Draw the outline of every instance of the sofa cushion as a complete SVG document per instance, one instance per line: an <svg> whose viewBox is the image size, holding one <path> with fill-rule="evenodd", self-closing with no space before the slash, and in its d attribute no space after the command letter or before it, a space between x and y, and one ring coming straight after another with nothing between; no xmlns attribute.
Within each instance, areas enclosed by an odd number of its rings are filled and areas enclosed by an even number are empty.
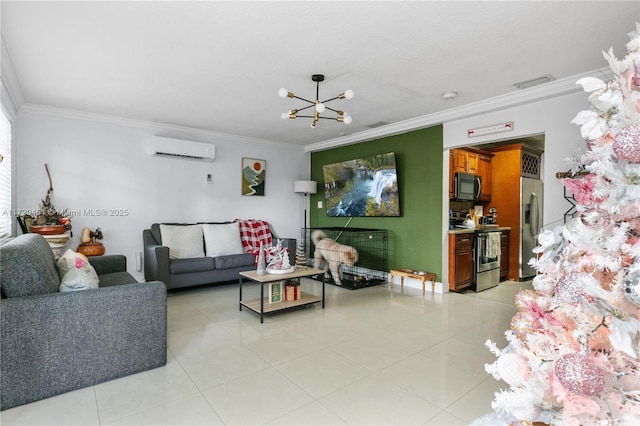
<svg viewBox="0 0 640 426"><path fill-rule="evenodd" d="M160 224L160 228L162 240L162 245L169 247L169 257L175 259L195 258L204 256L204 246L202 225L168 225Z"/></svg>
<svg viewBox="0 0 640 426"><path fill-rule="evenodd" d="M19 297L58 292L60 281L53 252L44 237L38 234L31 233L21 235L4 244L0 249L0 286L4 297Z"/></svg>
<svg viewBox="0 0 640 426"><path fill-rule="evenodd" d="M215 263L213 258L207 257L199 257L201 258L179 259L171 259L169 262L169 272L172 274L179 274L195 272L203 272L210 271L215 269Z"/></svg>
<svg viewBox="0 0 640 426"><path fill-rule="evenodd" d="M113 272L111 273L98 275L100 280L99 285L101 287L107 287L128 284L139 283L132 275L127 272Z"/></svg>
<svg viewBox="0 0 640 426"><path fill-rule="evenodd" d="M244 253L246 254L237 255L219 256L213 259L215 261L215 265L216 269L228 269L247 266L247 270L253 268L255 264L255 259L253 254L249 253Z"/></svg>
<svg viewBox="0 0 640 426"><path fill-rule="evenodd" d="M205 244L205 252L207 257L215 257L225 255L241 254L244 253L240 235L239 224L236 222L225 224L202 224Z"/></svg>

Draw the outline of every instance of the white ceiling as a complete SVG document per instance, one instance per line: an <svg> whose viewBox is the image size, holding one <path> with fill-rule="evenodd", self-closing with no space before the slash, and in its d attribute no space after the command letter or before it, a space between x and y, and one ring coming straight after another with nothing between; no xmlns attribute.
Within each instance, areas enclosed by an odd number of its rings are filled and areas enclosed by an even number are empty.
<svg viewBox="0 0 640 426"><path fill-rule="evenodd" d="M625 57L628 34L640 19L640 2L580 2L406 1L347 2L141 1L57 1L33 2L4 0L0 4L2 37L25 103L153 122L303 146L365 132L375 123L396 123L518 91L512 84L550 74L559 80L607 66L600 52L613 47L617 57ZM281 86L304 98L315 99L314 72L327 75L320 87L320 100L334 96L350 87L356 94L350 101L336 101L328 105L347 111L354 119L350 126L323 119L315 130L308 119L280 120L280 113L305 105L299 101L277 97ZM440 95L447 90L461 93L454 101L444 101Z"/></svg>

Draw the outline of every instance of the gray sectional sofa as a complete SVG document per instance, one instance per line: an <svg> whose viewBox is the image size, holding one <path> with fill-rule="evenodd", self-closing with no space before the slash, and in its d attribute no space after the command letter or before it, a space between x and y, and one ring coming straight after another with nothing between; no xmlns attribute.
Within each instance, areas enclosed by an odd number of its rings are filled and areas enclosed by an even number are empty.
<svg viewBox="0 0 640 426"><path fill-rule="evenodd" d="M255 255L251 253L241 253L239 249L233 254L210 255L206 236L199 239L200 253L196 255L179 258L170 255L170 247L163 243L162 229L164 225L171 227L183 227L187 228L199 225L226 227L234 222L222 222L208 223L201 222L197 223L153 223L149 229L143 230L144 261L145 281L158 280L164 282L169 290L205 284L219 283L235 281L239 280L239 272L255 269ZM294 265L295 261L296 239L284 238L281 245L288 249L290 264ZM276 235L271 231L274 245L277 239ZM227 240L222 244L229 245Z"/></svg>
<svg viewBox="0 0 640 426"><path fill-rule="evenodd" d="M80 291L58 292L61 281L52 250L44 238L37 234L23 234L0 246L0 288L3 294L0 303L0 409L3 410L56 395L165 365L167 353L166 285L159 281L139 283L126 271L126 258L121 255L110 255L88 258L98 275L100 288Z"/></svg>

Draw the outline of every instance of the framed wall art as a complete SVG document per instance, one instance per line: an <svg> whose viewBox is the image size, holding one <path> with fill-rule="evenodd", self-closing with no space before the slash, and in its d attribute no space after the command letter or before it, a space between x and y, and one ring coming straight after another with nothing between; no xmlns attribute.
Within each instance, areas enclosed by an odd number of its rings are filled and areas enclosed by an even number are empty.
<svg viewBox="0 0 640 426"><path fill-rule="evenodd" d="M266 160L246 158L242 158L242 195L253 196L264 196L265 194Z"/></svg>

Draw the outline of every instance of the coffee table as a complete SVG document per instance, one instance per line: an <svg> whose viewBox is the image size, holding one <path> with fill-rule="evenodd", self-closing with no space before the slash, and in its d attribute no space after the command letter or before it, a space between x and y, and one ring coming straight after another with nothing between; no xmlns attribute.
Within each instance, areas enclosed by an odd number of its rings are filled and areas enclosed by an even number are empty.
<svg viewBox="0 0 640 426"><path fill-rule="evenodd" d="M284 274L272 274L258 275L255 270L240 272L239 285L239 310L242 311L243 306L259 314L261 323L263 323L264 313L267 313L314 303L321 302L323 310L325 306L325 279L324 270L312 268L305 269L295 270L293 272ZM264 286L275 282L293 279L299 279L303 277L309 277L322 274L322 298L302 291L300 299L292 301L283 301L271 303L265 296ZM243 293L242 292L244 279L255 282L260 284L260 298L243 301Z"/></svg>

